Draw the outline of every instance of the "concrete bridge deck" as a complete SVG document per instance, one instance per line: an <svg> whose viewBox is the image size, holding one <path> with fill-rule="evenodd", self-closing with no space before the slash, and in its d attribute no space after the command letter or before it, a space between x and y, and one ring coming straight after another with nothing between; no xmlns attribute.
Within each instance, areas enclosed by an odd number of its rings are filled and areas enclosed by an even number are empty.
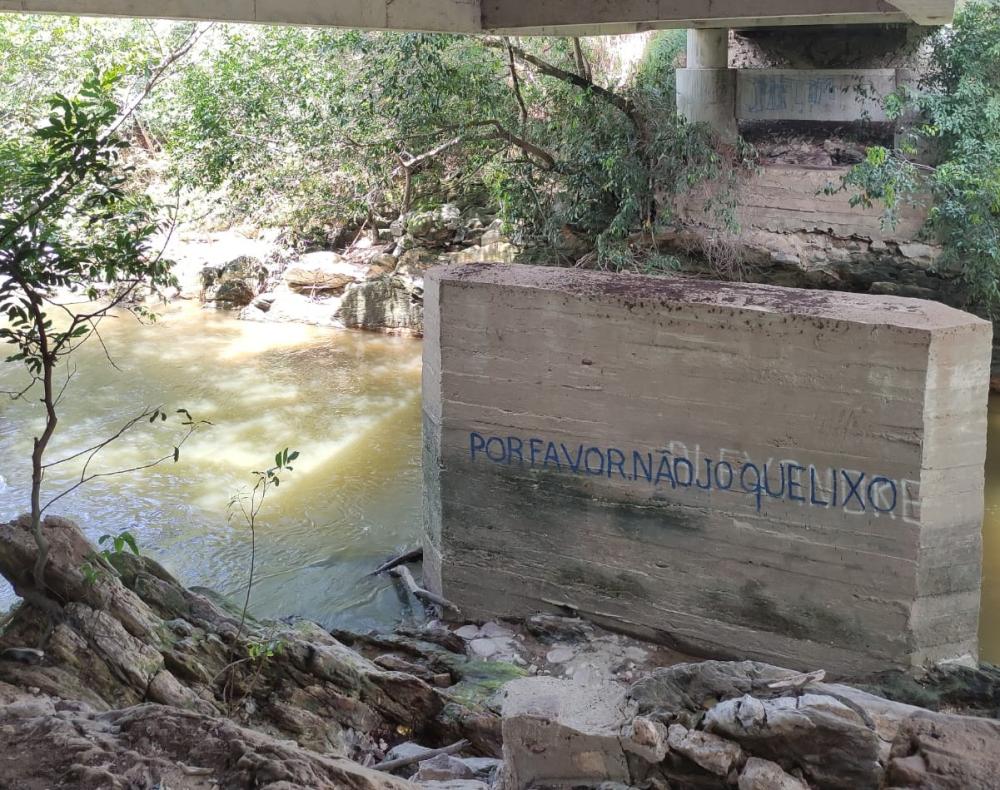
<svg viewBox="0 0 1000 790"><path fill-rule="evenodd" d="M663 28L738 28L795 25L915 22L924 25L944 24L951 21L955 0L784 0L0 0L0 12L57 13L80 15L145 17L343 27L383 30L412 30L471 34L504 32L520 34L583 35L616 34Z"/></svg>

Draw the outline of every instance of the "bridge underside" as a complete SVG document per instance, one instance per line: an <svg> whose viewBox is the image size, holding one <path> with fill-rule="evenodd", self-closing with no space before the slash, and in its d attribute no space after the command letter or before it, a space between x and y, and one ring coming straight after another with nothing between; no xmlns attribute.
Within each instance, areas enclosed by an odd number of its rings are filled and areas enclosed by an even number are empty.
<svg viewBox="0 0 1000 790"><path fill-rule="evenodd" d="M474 34L501 32L525 35L591 35L625 33L664 28L739 28L795 25L915 22L926 26L950 22L955 0L896 0L891 4L882 0L357 0L0 0L0 11L230 21L389 30L412 30Z"/></svg>

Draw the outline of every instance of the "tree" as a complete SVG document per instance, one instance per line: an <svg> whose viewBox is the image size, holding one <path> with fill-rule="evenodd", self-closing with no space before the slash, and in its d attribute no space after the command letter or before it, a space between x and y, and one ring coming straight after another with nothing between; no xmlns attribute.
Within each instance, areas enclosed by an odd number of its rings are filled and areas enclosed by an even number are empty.
<svg viewBox="0 0 1000 790"><path fill-rule="evenodd" d="M970 307L992 318L1000 318L1000 3L995 0L973 0L957 11L952 28L942 28L933 39L929 68L918 90L903 91L888 98L888 109L907 126L902 144L893 150L878 146L869 150L866 160L851 170L844 184L859 190L854 203L884 204L890 224L901 203L920 200L928 190L932 196L926 232L941 242L945 251L938 265L956 268L961 273ZM925 164L928 152L933 165Z"/></svg>
<svg viewBox="0 0 1000 790"><path fill-rule="evenodd" d="M169 264L152 245L152 237L161 229L151 200L128 189L128 170L121 161L127 145L117 132L128 117L128 108L122 113L112 94L121 72L113 71L88 77L76 98L55 95L47 121L25 135L13 134L0 143L0 313L7 321L0 329L0 339L15 348L7 361L23 363L29 376L23 389L8 394L17 399L38 394L44 407L43 427L32 443L30 507L31 529L38 551L30 588L18 592L54 615L60 608L46 595L45 572L49 549L41 519L48 508L67 493L92 479L131 470L93 472L90 464L102 450L145 421L165 421L168 413L158 406L126 419L115 434L67 457L50 462L45 455L59 422L58 407L75 372L68 360L80 345L94 338L101 342L100 323L118 307L144 314L132 300L142 287L159 288L173 283ZM43 500L45 470L74 461L82 465L78 483ZM179 410L187 432L168 455L135 468L146 468L179 456L179 447L198 425L185 410Z"/></svg>
<svg viewBox="0 0 1000 790"><path fill-rule="evenodd" d="M451 200L498 209L517 238L554 263L567 229L596 243L609 266L625 255L629 234L655 220L658 194L670 194L727 171L707 129L687 124L677 116L670 89L679 37L671 36L656 47L656 66L623 87L591 65L581 41L543 38L520 42L511 39L226 26L219 31L215 46L185 72L178 84L174 110L164 114L158 127L181 183L206 190L224 189L239 212L286 221L310 242L329 243L322 230L336 222L356 225Z"/></svg>

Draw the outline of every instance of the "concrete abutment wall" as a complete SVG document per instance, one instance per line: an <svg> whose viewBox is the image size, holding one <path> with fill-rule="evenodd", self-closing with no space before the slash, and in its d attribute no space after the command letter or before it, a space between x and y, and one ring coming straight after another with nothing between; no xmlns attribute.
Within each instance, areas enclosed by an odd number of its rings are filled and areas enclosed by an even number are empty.
<svg viewBox="0 0 1000 790"><path fill-rule="evenodd" d="M949 307L916 300L595 273L518 265L474 265L433 270L426 282L424 386L426 582L475 617L524 616L540 610L575 611L605 624L704 654L760 658L791 666L856 673L977 653L983 474L990 324Z"/></svg>

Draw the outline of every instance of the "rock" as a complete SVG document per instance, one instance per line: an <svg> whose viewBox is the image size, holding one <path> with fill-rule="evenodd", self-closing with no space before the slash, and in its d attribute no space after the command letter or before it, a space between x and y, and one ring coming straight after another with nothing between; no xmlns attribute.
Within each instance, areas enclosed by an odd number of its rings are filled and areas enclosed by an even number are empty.
<svg viewBox="0 0 1000 790"><path fill-rule="evenodd" d="M502 696L504 775L505 787L513 790L537 784L543 785L611 781L629 782L630 775L620 736L623 727L632 717L633 708L626 698L624 687L613 683L585 685L548 677L532 677L511 681L504 686Z"/></svg>
<svg viewBox="0 0 1000 790"><path fill-rule="evenodd" d="M891 295L903 297L925 299L934 299L938 298L938 294L934 289L902 283L883 281L882 282L873 282L869 288L869 293L885 295Z"/></svg>
<svg viewBox="0 0 1000 790"><path fill-rule="evenodd" d="M495 241L480 245L472 246L460 251L447 253L441 256L447 263L462 264L488 262L493 263L511 263L516 261L520 253L520 249L508 241Z"/></svg>
<svg viewBox="0 0 1000 790"><path fill-rule="evenodd" d="M482 658L487 658L497 653L500 648L495 641L491 639L481 638L477 638L472 640L469 644L470 649L475 656Z"/></svg>
<svg viewBox="0 0 1000 790"><path fill-rule="evenodd" d="M488 246L504 242L505 240L502 234L502 230L503 224L501 219L494 219L485 229L481 236L479 244L482 246Z"/></svg>
<svg viewBox="0 0 1000 790"><path fill-rule="evenodd" d="M348 327L420 335L423 330L423 289L405 278L393 275L371 280L348 289L335 316Z"/></svg>
<svg viewBox="0 0 1000 790"><path fill-rule="evenodd" d="M801 264L801 260L798 255L785 251L775 251L772 255L772 261L776 264L790 266L797 266Z"/></svg>
<svg viewBox="0 0 1000 790"><path fill-rule="evenodd" d="M821 683L810 685L809 690L817 694L828 695L862 713L868 725L873 728L879 740L879 760L884 765L888 763L890 749L903 722L911 716L920 711L918 707L888 700L846 685Z"/></svg>
<svg viewBox="0 0 1000 790"><path fill-rule="evenodd" d="M293 290L310 292L337 293L342 291L349 285L363 279L363 274L361 269L334 252L314 252L304 255L289 265L283 275L283 280Z"/></svg>
<svg viewBox="0 0 1000 790"><path fill-rule="evenodd" d="M472 640L480 635L480 630L478 626L471 624L460 627L455 632L458 636L465 640Z"/></svg>
<svg viewBox="0 0 1000 790"><path fill-rule="evenodd" d="M241 311L239 316L241 320L268 322L299 322L322 326L336 326L340 324L334 316L343 299L335 295L309 295L305 292L300 293L290 290L286 284L280 284L277 291L259 296L252 304Z"/></svg>
<svg viewBox="0 0 1000 790"><path fill-rule="evenodd" d="M975 788L995 788L1000 774L1000 721L920 711L903 722L892 748L886 786L890 788L905 788L909 790L971 790Z"/></svg>
<svg viewBox="0 0 1000 790"><path fill-rule="evenodd" d="M662 762L667 753L669 732L664 725L641 716L636 716L623 732L623 745L625 750L640 757L647 762L654 765Z"/></svg>
<svg viewBox="0 0 1000 790"><path fill-rule="evenodd" d="M910 673L898 670L889 670L872 677L862 687L878 699L882 697L935 711L960 710L964 713L995 718L1000 717L1000 667L988 664L969 667L954 663L943 663L931 668L921 678L916 678Z"/></svg>
<svg viewBox="0 0 1000 790"><path fill-rule="evenodd" d="M685 757L711 773L721 777L726 777L743 762L743 752L738 744L710 733L687 729L684 725L674 724L669 727L668 736L668 749Z"/></svg>
<svg viewBox="0 0 1000 790"><path fill-rule="evenodd" d="M433 781L471 779L475 776L474 771L462 761L451 756L442 754L421 762L417 771L413 778L416 782L425 781Z"/></svg>
<svg viewBox="0 0 1000 790"><path fill-rule="evenodd" d="M739 777L738 790L810 790L805 784L796 778L788 774L776 763L751 756Z"/></svg>
<svg viewBox="0 0 1000 790"><path fill-rule="evenodd" d="M461 213L457 206L450 204L444 204L436 210L412 213L405 221L405 232L420 241L440 244L454 238L457 232L462 226Z"/></svg>
<svg viewBox="0 0 1000 790"><path fill-rule="evenodd" d="M571 648L563 647L558 647L546 653L546 659L549 663L556 664L565 663L573 659L575 653Z"/></svg>
<svg viewBox="0 0 1000 790"><path fill-rule="evenodd" d="M736 741L749 753L776 761L786 767L790 765L800 768L810 782L832 790L874 790L880 786L882 771L879 761L879 739L859 713L831 696L807 693L801 696L772 699L758 699L748 695L740 699L723 701L707 712L704 718L705 731Z"/></svg>
<svg viewBox="0 0 1000 790"><path fill-rule="evenodd" d="M374 279L378 277L392 273L395 269L397 265L397 258L390 254L386 253L381 253L369 259L366 275L366 279Z"/></svg>
<svg viewBox="0 0 1000 790"><path fill-rule="evenodd" d="M252 256L240 256L221 266L205 266L200 273L203 300L213 301L220 306L229 308L236 307L243 307L250 304L263 287L268 275L268 270L262 262Z"/></svg>
<svg viewBox="0 0 1000 790"><path fill-rule="evenodd" d="M46 661L36 667L0 661L0 683L39 688L44 694L85 701L96 710L123 708L151 699L207 715L232 708L238 700L241 720L310 748L344 753L344 730L367 731L405 727L419 732L441 712L443 705L435 690L422 680L404 673L385 671L310 623L246 625L237 643L238 612L235 617L206 596L184 588L150 558L128 555L120 564L119 576L108 575L89 583L80 569L95 550L73 523L49 516L43 525L51 547L46 578L51 595L63 603L63 612L46 645ZM22 591L31 582L24 569L33 567L34 545L27 518L0 525L0 572ZM35 642L42 614L28 604L20 607L0 638L0 649ZM277 639L283 646L261 673L253 663L240 662L233 672L234 655L246 656L246 642Z"/></svg>
<svg viewBox="0 0 1000 790"><path fill-rule="evenodd" d="M218 305L229 308L241 308L249 304L254 300L256 293L253 287L243 280L234 279L221 283L214 291L213 301Z"/></svg>
<svg viewBox="0 0 1000 790"><path fill-rule="evenodd" d="M428 781L419 783L417 786L426 790L490 790L489 786L483 782L476 780L466 779L464 780Z"/></svg>
<svg viewBox="0 0 1000 790"><path fill-rule="evenodd" d="M541 639L549 641L567 641L589 639L594 633L594 627L582 619L543 614L531 616L526 622L526 626L531 634Z"/></svg>
<svg viewBox="0 0 1000 790"><path fill-rule="evenodd" d="M402 253L394 270L396 274L408 277L422 277L425 270L439 263L438 254L423 247L416 247Z"/></svg>
<svg viewBox="0 0 1000 790"><path fill-rule="evenodd" d="M484 637L509 639L513 637L513 632L507 628L494 621L488 621L481 627L480 632Z"/></svg>
<svg viewBox="0 0 1000 790"><path fill-rule="evenodd" d="M344 759L322 755L219 718L156 704L149 704L101 713L46 698L31 705L0 705L0 787L39 787L60 785L88 790L103 788L159 787L163 788L254 787L263 790L406 790L411 784Z"/></svg>
<svg viewBox="0 0 1000 790"><path fill-rule="evenodd" d="M477 779L489 782L497 775L503 764L502 760L493 758L479 757L467 757L463 758L458 758L463 763L473 772L473 777Z"/></svg>
<svg viewBox="0 0 1000 790"><path fill-rule="evenodd" d="M706 661L697 663L687 663L656 670L630 688L629 697L637 703L639 713L667 724L677 722L691 728L695 727L706 709L719 700L729 700L766 689L769 683L794 677L799 673L758 662L748 661L740 662Z"/></svg>

